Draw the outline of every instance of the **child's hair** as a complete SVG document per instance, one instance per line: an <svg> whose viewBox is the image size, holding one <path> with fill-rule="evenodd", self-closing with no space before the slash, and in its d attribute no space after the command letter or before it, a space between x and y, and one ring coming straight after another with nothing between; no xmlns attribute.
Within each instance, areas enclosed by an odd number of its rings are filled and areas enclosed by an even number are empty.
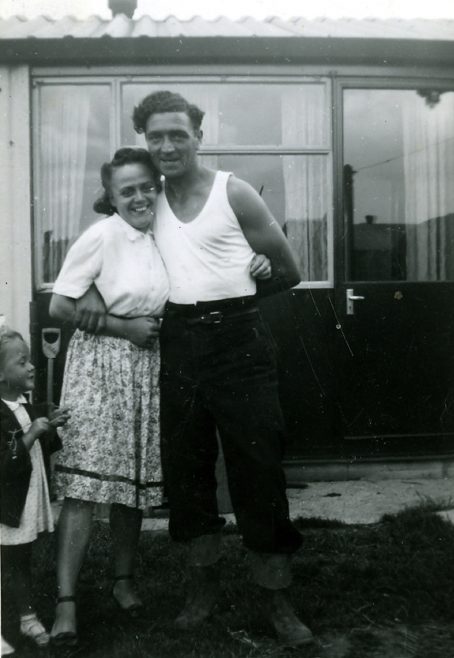
<svg viewBox="0 0 454 658"><path fill-rule="evenodd" d="M8 342L12 340L17 338L25 342L21 334L18 332L10 328L6 325L2 325L0 328L0 366L2 368L5 354L5 348Z"/></svg>
<svg viewBox="0 0 454 658"><path fill-rule="evenodd" d="M110 195L111 182L113 170L128 164L142 164L149 169L153 177L157 192L161 191L160 175L153 164L149 153L146 149L137 147L123 147L116 151L111 161L103 163L101 167L101 180L104 191L102 196L95 201L92 208L98 213L110 216L117 212L115 207L111 206Z"/></svg>

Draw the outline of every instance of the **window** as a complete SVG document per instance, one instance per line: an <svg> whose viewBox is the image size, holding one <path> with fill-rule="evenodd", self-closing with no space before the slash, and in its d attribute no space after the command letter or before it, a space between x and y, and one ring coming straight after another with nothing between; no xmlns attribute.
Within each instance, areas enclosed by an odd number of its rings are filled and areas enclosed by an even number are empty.
<svg viewBox="0 0 454 658"><path fill-rule="evenodd" d="M94 219L92 204L101 192L99 177L100 165L110 154L110 121L111 91L108 84L37 84L34 107L34 202L35 224L34 236L35 242L35 278L38 289L54 281L60 269L69 246Z"/></svg>
<svg viewBox="0 0 454 658"><path fill-rule="evenodd" d="M194 79L181 81L119 76L109 80L92 78L36 80L34 128L35 144L34 167L36 256L36 279L38 288L44 288L54 281L70 243L95 219L91 204L100 193L99 167L122 144L146 145L143 136L134 132L131 120L133 108L144 96L158 89L173 89L204 109L202 157L207 166L227 170L246 180L261 194L286 233L299 266L303 281L322 286L332 285L332 217L330 91L327 81L318 79L264 80L257 78Z"/></svg>
<svg viewBox="0 0 454 658"><path fill-rule="evenodd" d="M454 137L454 91L440 89L417 88L413 89L344 89L344 211L352 250L350 279L358 280L454 281Z"/></svg>

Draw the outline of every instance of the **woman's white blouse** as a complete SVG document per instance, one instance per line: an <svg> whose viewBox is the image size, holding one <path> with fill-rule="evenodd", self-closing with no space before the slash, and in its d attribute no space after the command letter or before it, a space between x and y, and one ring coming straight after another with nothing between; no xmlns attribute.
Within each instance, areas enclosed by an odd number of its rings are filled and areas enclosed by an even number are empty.
<svg viewBox="0 0 454 658"><path fill-rule="evenodd" d="M80 298L94 282L104 300L109 313L123 317L137 317L147 315L161 316L169 294L169 283L165 268L151 232L144 233L132 227L117 214L100 220L88 228L76 241L69 250L53 288L54 293L76 299Z"/></svg>

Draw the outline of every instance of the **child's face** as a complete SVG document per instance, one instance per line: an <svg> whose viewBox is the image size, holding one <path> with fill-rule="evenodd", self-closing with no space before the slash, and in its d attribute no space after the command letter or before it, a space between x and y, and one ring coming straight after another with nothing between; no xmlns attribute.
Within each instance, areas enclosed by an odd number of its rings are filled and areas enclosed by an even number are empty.
<svg viewBox="0 0 454 658"><path fill-rule="evenodd" d="M2 356L0 364L0 387L3 393L17 393L17 395L34 389L34 367L30 360L30 354L27 345L19 338L14 338L7 341L2 350Z"/></svg>

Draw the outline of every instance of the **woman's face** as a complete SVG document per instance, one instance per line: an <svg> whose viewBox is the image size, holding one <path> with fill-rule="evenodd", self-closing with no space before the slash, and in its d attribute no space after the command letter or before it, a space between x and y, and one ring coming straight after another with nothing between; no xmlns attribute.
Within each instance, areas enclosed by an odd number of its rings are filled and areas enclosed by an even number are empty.
<svg viewBox="0 0 454 658"><path fill-rule="evenodd" d="M139 231L146 232L151 226L157 194L155 182L151 172L145 165L138 163L130 163L117 168L113 169L110 190L110 203L116 208L119 215L130 225Z"/></svg>

